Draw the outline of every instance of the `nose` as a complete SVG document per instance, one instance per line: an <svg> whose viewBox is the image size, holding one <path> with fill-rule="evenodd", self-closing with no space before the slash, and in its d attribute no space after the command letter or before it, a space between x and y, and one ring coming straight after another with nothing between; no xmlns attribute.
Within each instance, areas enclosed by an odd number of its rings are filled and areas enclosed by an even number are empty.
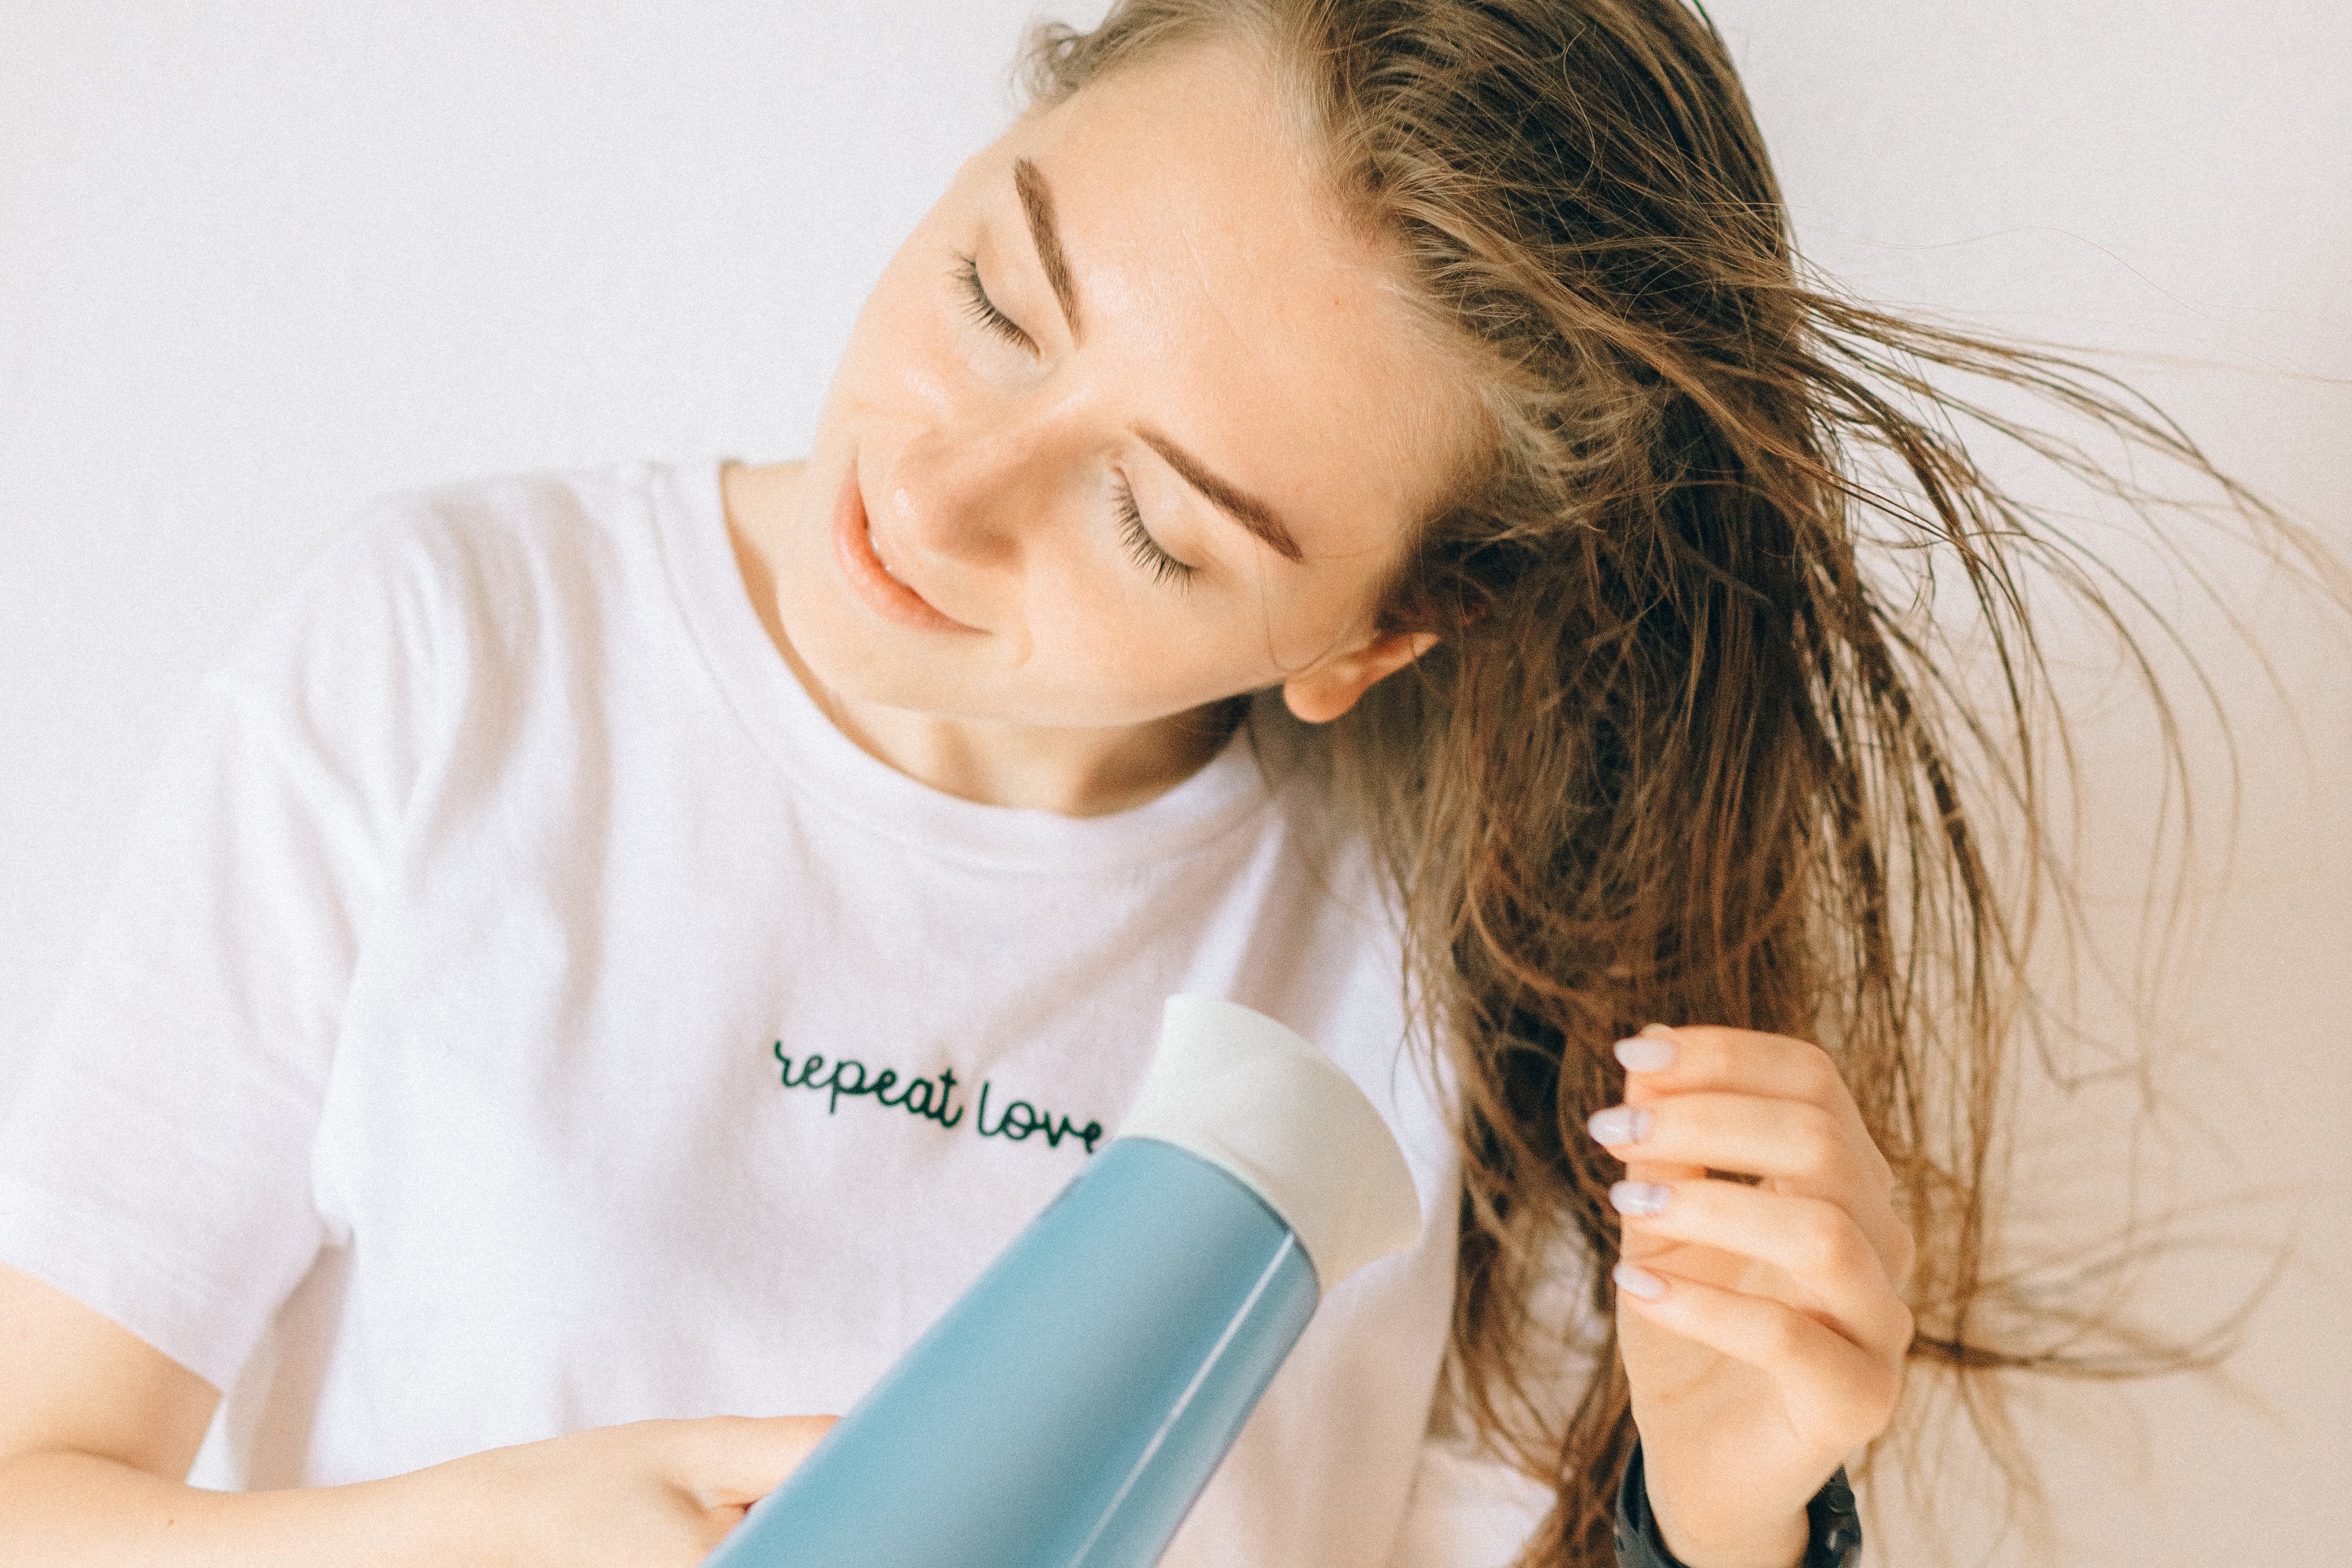
<svg viewBox="0 0 2352 1568"><path fill-rule="evenodd" d="M886 513L886 532L903 549L972 565L1002 565L1018 557L1024 527L1042 516L1052 468L1044 434L1032 421L1006 420L982 426L971 423L926 427L914 433L894 455L873 499Z"/></svg>

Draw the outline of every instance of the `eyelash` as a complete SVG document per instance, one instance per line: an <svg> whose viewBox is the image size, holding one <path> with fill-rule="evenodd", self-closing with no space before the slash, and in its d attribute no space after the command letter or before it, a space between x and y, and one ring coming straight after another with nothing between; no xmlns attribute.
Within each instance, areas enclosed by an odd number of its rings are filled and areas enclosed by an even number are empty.
<svg viewBox="0 0 2352 1568"><path fill-rule="evenodd" d="M979 275L975 255L961 255L956 276L965 297L964 312L985 330L1011 343L1034 350L1034 343L1025 331L995 306L987 294Z"/></svg>
<svg viewBox="0 0 2352 1568"><path fill-rule="evenodd" d="M1117 507L1121 524L1122 542L1131 559L1159 584L1187 587L1197 570L1169 554L1148 531L1131 486L1123 476L1118 480ZM975 255L960 255L956 276L965 297L965 313L982 329L1009 342L1034 350L1034 343L1024 329L992 304L980 277Z"/></svg>
<svg viewBox="0 0 2352 1568"><path fill-rule="evenodd" d="M1198 570L1173 558L1153 538L1144 525L1130 483L1122 476L1118 478L1117 505L1121 522L1122 541L1130 558L1159 584L1174 586L1180 590L1188 586Z"/></svg>

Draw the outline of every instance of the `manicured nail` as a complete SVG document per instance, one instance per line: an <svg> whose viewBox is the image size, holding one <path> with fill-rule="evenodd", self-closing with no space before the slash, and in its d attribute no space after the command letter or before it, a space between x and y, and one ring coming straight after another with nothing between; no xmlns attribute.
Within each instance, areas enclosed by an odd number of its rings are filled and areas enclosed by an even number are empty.
<svg viewBox="0 0 2352 1568"><path fill-rule="evenodd" d="M1594 1113L1588 1123L1588 1132L1599 1143L1605 1146L1636 1143L1647 1134L1651 1124L1651 1114L1648 1110L1620 1105Z"/></svg>
<svg viewBox="0 0 2352 1568"><path fill-rule="evenodd" d="M1661 1184L1628 1181L1620 1181L1608 1189L1612 1207L1622 1215L1640 1217L1654 1216L1665 1212L1672 1197L1671 1187Z"/></svg>
<svg viewBox="0 0 2352 1568"><path fill-rule="evenodd" d="M1654 1301L1663 1297L1666 1291L1666 1281L1658 1275L1632 1264L1620 1261L1612 1270L1612 1279L1620 1290L1645 1300Z"/></svg>
<svg viewBox="0 0 2352 1568"><path fill-rule="evenodd" d="M1676 1047L1670 1039L1643 1035L1622 1040L1614 1045L1614 1055L1628 1071L1660 1071L1671 1067L1676 1059Z"/></svg>

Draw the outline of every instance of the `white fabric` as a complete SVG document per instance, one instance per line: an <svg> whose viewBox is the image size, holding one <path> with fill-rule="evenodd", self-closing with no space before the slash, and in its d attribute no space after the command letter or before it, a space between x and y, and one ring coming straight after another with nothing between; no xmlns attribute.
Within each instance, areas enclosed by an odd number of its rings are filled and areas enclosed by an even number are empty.
<svg viewBox="0 0 2352 1568"><path fill-rule="evenodd" d="M1167 1000L1158 1051L1117 1135L1153 1138L1180 1146L1219 1166L1255 1192L1290 1228L1312 1262L1319 1290L1328 1291L1368 1263L1413 1247L1422 1235L1420 1206L1412 1172L1380 1112L1344 1072L1293 1030L1255 1010L1218 998L1181 996Z"/></svg>
<svg viewBox="0 0 2352 1568"><path fill-rule="evenodd" d="M1196 776L1143 808L1092 821L983 807L933 792L868 758L828 724L763 636L730 553L713 465L507 480L390 502L337 538L213 674L161 765L97 933L0 1140L0 1256L108 1314L229 1394L201 1474L215 1485L283 1486L379 1478L488 1448L642 1416L844 1411L1066 1181L1129 1104L1171 993L1231 997L1314 1040L1381 1111L1407 1155L1425 1224L1419 1246L1370 1266L1333 1291L1166 1559L1197 1568L1380 1563L1453 1505L1452 1469L1421 1468L1450 1308L1457 1179L1442 1116L1402 1048L1396 937L1359 855L1326 837L1312 773L1241 737ZM1497 1562L1487 1544L1454 1555L1441 1526L1409 1564Z"/></svg>

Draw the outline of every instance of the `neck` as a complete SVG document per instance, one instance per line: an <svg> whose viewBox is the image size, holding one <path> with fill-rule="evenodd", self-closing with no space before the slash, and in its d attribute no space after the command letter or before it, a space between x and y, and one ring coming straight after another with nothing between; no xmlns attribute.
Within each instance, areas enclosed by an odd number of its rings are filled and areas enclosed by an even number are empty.
<svg viewBox="0 0 2352 1568"><path fill-rule="evenodd" d="M1134 726L1076 728L971 720L867 703L824 685L797 653L778 612L773 568L759 520L775 495L797 475L779 469L750 470L731 466L727 472L727 524L746 591L772 643L812 697L846 737L882 763L936 789L974 802L1081 817L1103 815L1144 804L1192 775L1220 749L1239 717L1237 706L1226 703Z"/></svg>
<svg viewBox="0 0 2352 1568"><path fill-rule="evenodd" d="M904 774L950 795L986 804L1038 810L1076 817L1102 815L1143 804L1170 789L1202 767L1223 744L1231 726L1210 715L1181 715L1141 726L1114 729L1076 729L976 722L857 702L821 688L784 643L782 647L796 674L840 729L866 751Z"/></svg>

